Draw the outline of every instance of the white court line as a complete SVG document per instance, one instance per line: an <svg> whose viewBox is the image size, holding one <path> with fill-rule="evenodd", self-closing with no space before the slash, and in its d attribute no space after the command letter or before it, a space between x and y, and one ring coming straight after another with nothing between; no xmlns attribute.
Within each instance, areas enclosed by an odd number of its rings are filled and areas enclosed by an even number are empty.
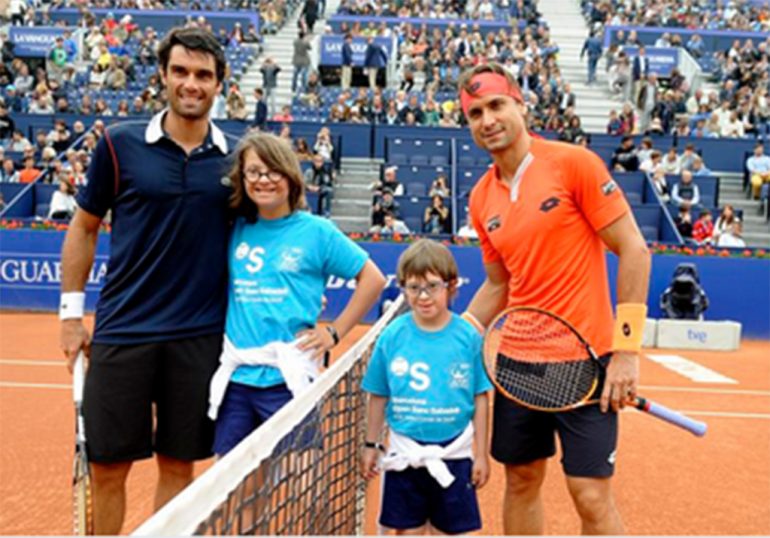
<svg viewBox="0 0 770 538"><path fill-rule="evenodd" d="M62 366L66 364L65 358L59 361L49 360L8 360L0 359L0 365L8 365L31 366Z"/></svg>
<svg viewBox="0 0 770 538"><path fill-rule="evenodd" d="M724 418L738 418L755 419L770 420L770 414L762 413L725 412L715 411L691 410L676 410L680 413L689 416L698 416ZM646 414L645 412L630 408L627 410L636 411L641 415Z"/></svg>
<svg viewBox="0 0 770 538"><path fill-rule="evenodd" d="M655 386L640 385L638 388L640 392L649 391L683 392L709 394L728 395L766 396L770 398L770 391L751 389L728 389L716 388L694 387Z"/></svg>
<svg viewBox="0 0 770 538"><path fill-rule="evenodd" d="M646 357L670 370L695 382L702 383L714 383L737 384L737 381L721 374L700 364L679 355L659 354L645 354Z"/></svg>
<svg viewBox="0 0 770 538"><path fill-rule="evenodd" d="M0 384L0 388L32 388L55 389L63 389L72 390L72 384L54 384L32 383L10 382L2 381Z"/></svg>

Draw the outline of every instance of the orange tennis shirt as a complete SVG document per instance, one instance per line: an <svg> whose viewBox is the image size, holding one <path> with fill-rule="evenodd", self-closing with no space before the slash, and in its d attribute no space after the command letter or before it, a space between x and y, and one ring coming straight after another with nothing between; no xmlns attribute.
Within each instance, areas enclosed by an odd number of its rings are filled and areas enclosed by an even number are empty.
<svg viewBox="0 0 770 538"><path fill-rule="evenodd" d="M484 263L502 262L510 275L507 306L533 306L553 312L570 322L600 356L612 350L613 315L610 297L604 245L597 232L627 213L630 209L621 191L609 174L605 165L597 155L581 147L564 143L533 138L529 152L520 165L510 186L500 179L498 168L494 166L478 180L470 195L470 215L479 237Z"/></svg>

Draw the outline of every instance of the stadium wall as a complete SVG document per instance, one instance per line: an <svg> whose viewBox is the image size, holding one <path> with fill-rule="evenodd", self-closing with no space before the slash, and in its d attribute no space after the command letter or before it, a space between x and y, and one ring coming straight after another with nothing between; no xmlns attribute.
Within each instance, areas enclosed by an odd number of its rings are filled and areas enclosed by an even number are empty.
<svg viewBox="0 0 770 538"><path fill-rule="evenodd" d="M675 267L684 261L697 264L703 286L710 300L710 306L706 314L707 320L734 320L743 324L743 337L770 339L770 259L752 259L663 255L655 255L648 299L650 317L660 318L659 297L670 282ZM32 310L53 311L58 308L60 277L60 251L64 236L64 232L28 230L0 230L0 308L10 310ZM451 246L459 265L461 281L454 309L461 312L485 277L478 248L465 246ZM398 293L394 279L397 258L408 245L397 243L361 243L389 279L389 286L383 298L393 297ZM87 309L93 309L107 270L109 246L109 235L101 234L98 243L96 260L87 284ZM323 317L331 320L338 315L352 292L354 281L331 278L327 286L328 305ZM610 289L614 292L617 269L617 258L613 255L608 255ZM375 308L367 317L367 321L374 321L380 313Z"/></svg>

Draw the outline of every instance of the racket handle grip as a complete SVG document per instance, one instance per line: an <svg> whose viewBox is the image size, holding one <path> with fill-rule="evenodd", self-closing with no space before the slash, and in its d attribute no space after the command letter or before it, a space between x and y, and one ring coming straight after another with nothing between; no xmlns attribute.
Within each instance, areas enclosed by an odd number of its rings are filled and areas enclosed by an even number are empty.
<svg viewBox="0 0 770 538"><path fill-rule="evenodd" d="M73 378L72 382L73 392L73 399L76 404L81 404L83 397L83 392L85 373L85 358L84 353L80 350L75 360L73 367Z"/></svg>
<svg viewBox="0 0 770 538"><path fill-rule="evenodd" d="M695 420L680 413L672 410L660 404L638 397L636 400L636 408L686 430L699 437L705 435L707 428L706 423Z"/></svg>

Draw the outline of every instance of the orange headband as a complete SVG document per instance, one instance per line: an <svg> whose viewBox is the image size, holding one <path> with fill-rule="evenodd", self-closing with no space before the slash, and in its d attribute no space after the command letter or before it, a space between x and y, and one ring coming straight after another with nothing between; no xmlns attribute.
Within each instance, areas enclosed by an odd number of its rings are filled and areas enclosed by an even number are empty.
<svg viewBox="0 0 770 538"><path fill-rule="evenodd" d="M520 103L523 103L523 98L519 90L516 86L510 84L507 78L503 75L492 72L484 72L473 77L470 87L472 93L468 92L463 88L460 93L460 99L463 112L467 116L469 107L475 99L489 95L506 95L511 97Z"/></svg>

